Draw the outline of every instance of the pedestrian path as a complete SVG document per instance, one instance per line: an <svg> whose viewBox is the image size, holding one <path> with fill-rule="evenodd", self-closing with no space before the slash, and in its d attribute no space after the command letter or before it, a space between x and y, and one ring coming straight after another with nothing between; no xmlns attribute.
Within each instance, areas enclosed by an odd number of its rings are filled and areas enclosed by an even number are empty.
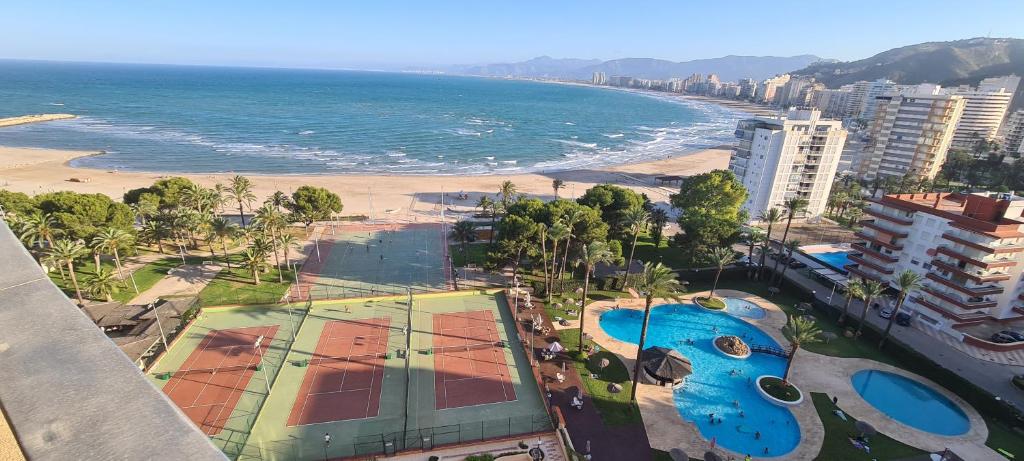
<svg viewBox="0 0 1024 461"><path fill-rule="evenodd" d="M974 346L967 344L947 333L924 326L914 325L914 329L919 331L937 340L942 342L967 355L974 358L1004 365L1012 365L1019 366L1024 365L1024 350L1008 351L993 351Z"/></svg>

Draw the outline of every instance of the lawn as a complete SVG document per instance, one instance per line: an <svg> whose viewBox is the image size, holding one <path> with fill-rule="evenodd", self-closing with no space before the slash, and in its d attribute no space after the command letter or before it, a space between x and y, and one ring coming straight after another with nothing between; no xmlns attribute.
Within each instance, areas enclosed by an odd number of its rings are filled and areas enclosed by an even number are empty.
<svg viewBox="0 0 1024 461"><path fill-rule="evenodd" d="M872 460L877 459L890 460L926 454L926 452L899 442L888 437L883 434L879 434L869 437L870 453L855 448L848 439L849 435L858 435L854 425L856 420L848 415L845 422L832 412L840 408L835 406L827 394L817 393L811 393L812 400L825 429L825 437L821 450L816 459L821 461L844 460Z"/></svg>
<svg viewBox="0 0 1024 461"><path fill-rule="evenodd" d="M132 273L140 293L149 289L165 276L170 269L180 266L181 262L180 257L170 256L163 259L152 262L138 269ZM89 295L87 287L89 279L95 275L95 265L91 258L87 261L79 261L74 265L76 277L84 299L94 299ZM74 287L69 276L62 279L60 270L55 268L48 275L55 285L67 294L69 298L75 299ZM118 287L118 292L112 294L113 301L125 303L137 296L127 272L126 274L125 284ZM101 269L108 269L116 272L115 263L104 259L101 263ZM96 299L101 302L106 299Z"/></svg>
<svg viewBox="0 0 1024 461"><path fill-rule="evenodd" d="M487 242L480 242L476 243L470 243L466 245L466 256L463 253L461 244L449 244L449 252L456 267L465 267L468 265L474 265L481 268L485 263L488 246Z"/></svg>
<svg viewBox="0 0 1024 461"><path fill-rule="evenodd" d="M683 252L678 248L668 246L668 239L663 238L661 244L656 248L652 239L646 235L642 234L637 242L634 258L642 261L651 262L660 262L673 269L682 269L688 267L687 263L684 259ZM628 258L629 245L623 244L623 251Z"/></svg>
<svg viewBox="0 0 1024 461"><path fill-rule="evenodd" d="M281 299L292 282L292 273L286 270L283 275L284 283L278 282L278 270L271 264L268 272L260 274L260 285L255 285L250 271L237 265L241 259L241 255L231 255L232 269L223 269L217 275L199 294L199 303L202 307L235 304L255 304L276 303Z"/></svg>
<svg viewBox="0 0 1024 461"><path fill-rule="evenodd" d="M632 385L627 368L616 355L601 348L600 352L591 354L587 361L575 361L574 363L586 389L586 393L591 397L600 414L605 425L611 427L641 423L639 409L629 401ZM562 343L568 351L576 351L579 347L579 329L568 329L558 331ZM622 391L618 393L609 392L608 387L610 383L619 383L622 387ZM608 358L610 365L602 370L597 366L602 358ZM594 347L594 342L587 340L588 344ZM592 373L598 377L591 377Z"/></svg>

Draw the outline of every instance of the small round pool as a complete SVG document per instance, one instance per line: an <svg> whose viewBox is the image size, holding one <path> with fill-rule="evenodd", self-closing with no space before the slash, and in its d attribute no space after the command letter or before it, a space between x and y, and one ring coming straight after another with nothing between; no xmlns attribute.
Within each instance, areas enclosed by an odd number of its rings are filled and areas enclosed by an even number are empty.
<svg viewBox="0 0 1024 461"><path fill-rule="evenodd" d="M920 430L940 435L953 436L964 434L970 429L970 423L966 415L959 406L927 385L901 375L879 370L861 370L853 375L851 379L853 387L869 404L897 421Z"/></svg>
<svg viewBox="0 0 1024 461"><path fill-rule="evenodd" d="M725 311L733 316L757 320L765 318L766 312L763 308L749 301L738 298L723 298L726 305Z"/></svg>

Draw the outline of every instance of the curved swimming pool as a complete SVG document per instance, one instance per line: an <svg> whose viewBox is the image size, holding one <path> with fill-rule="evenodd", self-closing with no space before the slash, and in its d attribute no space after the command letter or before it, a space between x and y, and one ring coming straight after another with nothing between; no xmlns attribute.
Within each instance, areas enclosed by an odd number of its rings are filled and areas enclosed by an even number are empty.
<svg viewBox="0 0 1024 461"><path fill-rule="evenodd" d="M941 435L952 436L964 434L970 429L969 419L959 406L929 386L904 376L879 370L860 370L850 378L854 389L872 406L899 422L923 431Z"/></svg>
<svg viewBox="0 0 1024 461"><path fill-rule="evenodd" d="M799 424L789 410L769 403L758 394L754 382L758 376L767 374L781 376L785 369L786 361L780 357L757 353L744 360L727 357L718 353L711 342L718 335L737 335L750 344L779 346L772 338L758 328L724 312L707 310L691 304L671 304L653 307L645 347L660 346L675 349L693 362L693 372L682 387L674 392L675 405L683 419L692 422L706 439L715 439L719 445L742 454L762 455L766 447L770 456L780 456L790 452L798 445L801 437ZM613 338L635 344L639 341L643 312L629 308L606 311L600 318L600 327ZM715 424L710 423L710 413L715 414Z"/></svg>
<svg viewBox="0 0 1024 461"><path fill-rule="evenodd" d="M765 318L766 314L765 309L752 302L743 299L727 297L728 298L723 298L726 306L724 310L728 313L738 317L757 320Z"/></svg>

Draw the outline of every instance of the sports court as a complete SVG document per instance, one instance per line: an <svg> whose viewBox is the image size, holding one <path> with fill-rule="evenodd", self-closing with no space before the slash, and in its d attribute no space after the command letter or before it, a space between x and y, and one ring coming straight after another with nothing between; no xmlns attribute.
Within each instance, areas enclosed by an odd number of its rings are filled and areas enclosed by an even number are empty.
<svg viewBox="0 0 1024 461"><path fill-rule="evenodd" d="M408 290L418 293L439 292L450 288L450 266L446 264L448 247L443 227L439 224L399 224L349 224L323 227L319 241L302 267L299 276L299 283L294 286L291 293L297 299L335 299L406 294Z"/></svg>
<svg viewBox="0 0 1024 461"><path fill-rule="evenodd" d="M435 377L435 408L439 410L515 400L515 391L512 385L501 338L498 332L493 314L489 309L464 312L433 314L434 363Z"/></svg>

